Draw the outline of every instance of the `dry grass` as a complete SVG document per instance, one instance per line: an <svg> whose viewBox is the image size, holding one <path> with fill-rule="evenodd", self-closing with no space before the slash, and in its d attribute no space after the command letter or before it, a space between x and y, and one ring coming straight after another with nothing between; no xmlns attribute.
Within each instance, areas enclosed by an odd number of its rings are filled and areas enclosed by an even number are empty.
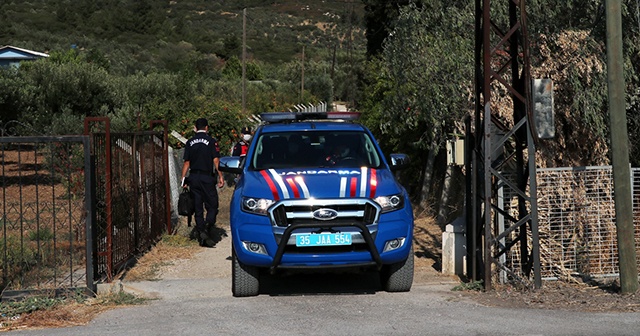
<svg viewBox="0 0 640 336"><path fill-rule="evenodd" d="M172 265L175 261L180 260L189 259L200 250L198 243L188 239L192 227L187 226L186 217L180 217L175 235L166 235L162 237L161 241L148 252L141 256L134 267L127 271L124 275L128 281L151 281L159 279L161 267ZM229 209L228 205L233 193L233 188L229 187L225 187L219 190L219 213L217 217L217 227L229 227Z"/></svg>
<svg viewBox="0 0 640 336"><path fill-rule="evenodd" d="M0 331L18 330L25 329L37 329L67 327L87 324L99 314L105 311L118 307L122 307L146 303L146 299L138 298L130 294L123 292L86 299L79 297L75 297L56 300L55 304L45 308L23 313L10 314L0 318Z"/></svg>
<svg viewBox="0 0 640 336"><path fill-rule="evenodd" d="M160 241L148 252L141 256L134 267L124 273L124 275L128 281L142 281L146 280L150 281L159 279L161 267L173 264L177 260L184 259L188 259L196 253L200 248L197 242L188 239L188 233L181 233L187 225L181 225L176 235L164 235Z"/></svg>

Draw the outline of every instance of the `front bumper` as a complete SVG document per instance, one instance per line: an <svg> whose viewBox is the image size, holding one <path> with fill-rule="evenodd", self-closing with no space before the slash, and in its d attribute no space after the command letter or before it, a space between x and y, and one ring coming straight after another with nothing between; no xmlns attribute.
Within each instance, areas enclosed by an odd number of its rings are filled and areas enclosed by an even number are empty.
<svg viewBox="0 0 640 336"><path fill-rule="evenodd" d="M406 259L410 252L410 243L413 238L413 217L409 206L399 210L379 215L374 223L369 224L354 222L345 225L343 221L340 225L329 223L292 223L284 227L275 226L269 217L251 214L239 211L232 213L231 224L233 243L238 259L244 264L272 269L303 268L380 267L386 264L392 264ZM314 231L350 232L353 245L333 247L296 247L295 242L295 234ZM255 253L245 248L247 241L263 245L266 254ZM396 249L386 252L382 252L387 242L396 239L401 239L403 244Z"/></svg>

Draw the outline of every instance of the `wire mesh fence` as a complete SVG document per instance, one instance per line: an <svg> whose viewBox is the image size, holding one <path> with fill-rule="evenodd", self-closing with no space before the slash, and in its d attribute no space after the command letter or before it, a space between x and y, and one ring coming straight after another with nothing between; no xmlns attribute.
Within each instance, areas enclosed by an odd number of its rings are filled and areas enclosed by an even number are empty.
<svg viewBox="0 0 640 336"><path fill-rule="evenodd" d="M541 269L542 279L571 279L575 277L614 277L619 275L618 262L617 235L615 219L615 204L612 166L594 166L571 168L550 168L537 170L537 200ZM640 169L632 168L633 211L635 227L636 254L640 253ZM515 216L516 194L504 189L504 206ZM513 249L506 257L511 269L519 271L521 258L517 249Z"/></svg>

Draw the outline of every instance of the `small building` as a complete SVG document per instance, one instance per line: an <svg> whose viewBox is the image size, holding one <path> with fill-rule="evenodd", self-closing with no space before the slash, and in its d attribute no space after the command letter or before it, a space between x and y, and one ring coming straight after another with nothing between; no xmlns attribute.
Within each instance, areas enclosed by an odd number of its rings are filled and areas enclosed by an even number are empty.
<svg viewBox="0 0 640 336"><path fill-rule="evenodd" d="M33 51L25 49L12 46L4 46L0 48L0 67L10 67L10 66L18 68L22 61L29 61L34 60L45 57L49 57L49 55L45 53Z"/></svg>

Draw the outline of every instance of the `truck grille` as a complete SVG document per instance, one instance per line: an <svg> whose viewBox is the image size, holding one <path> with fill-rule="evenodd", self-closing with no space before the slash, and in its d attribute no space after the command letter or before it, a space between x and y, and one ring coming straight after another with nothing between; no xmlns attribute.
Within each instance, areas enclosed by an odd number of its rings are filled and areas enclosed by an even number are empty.
<svg viewBox="0 0 640 336"><path fill-rule="evenodd" d="M379 216L380 210L379 206L371 200L363 198L355 199L337 199L315 200L284 200L270 210L270 214L273 225L277 227L285 228L291 225L300 224L310 224L314 223L321 227L334 226L348 226L357 223L365 225L377 224ZM314 217L314 211L322 209L327 209L335 211L336 217L329 219L319 219Z"/></svg>

